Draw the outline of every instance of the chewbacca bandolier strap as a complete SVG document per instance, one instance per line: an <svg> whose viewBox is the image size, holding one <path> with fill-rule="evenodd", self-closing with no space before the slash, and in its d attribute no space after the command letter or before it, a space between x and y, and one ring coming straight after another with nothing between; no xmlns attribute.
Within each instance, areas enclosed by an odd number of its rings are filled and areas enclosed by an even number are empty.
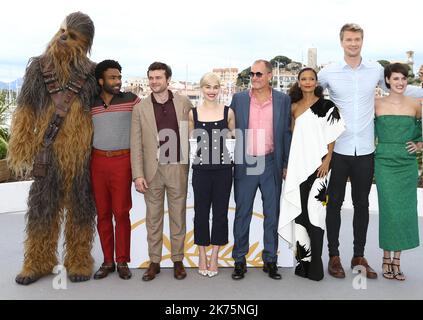
<svg viewBox="0 0 423 320"><path fill-rule="evenodd" d="M49 67L43 64L42 60L40 58L40 65L45 85L56 108L55 112L45 133L42 146L35 158L33 169L33 176L37 178L41 178L46 176L50 160L51 146L54 141L67 114L70 108L72 103L83 86L87 78L76 77L76 80L70 80L64 88L60 85L54 71Z"/></svg>

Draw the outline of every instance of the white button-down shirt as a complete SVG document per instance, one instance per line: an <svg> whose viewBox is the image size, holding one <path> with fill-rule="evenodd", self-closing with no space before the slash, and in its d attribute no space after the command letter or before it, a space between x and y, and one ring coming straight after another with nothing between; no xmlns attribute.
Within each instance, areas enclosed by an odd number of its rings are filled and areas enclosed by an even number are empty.
<svg viewBox="0 0 423 320"><path fill-rule="evenodd" d="M374 138L374 114L375 88L379 84L383 90L387 90L384 80L384 68L377 62L366 61L362 60L361 64L353 70L345 61L332 64L322 69L318 75L318 79L321 86L329 91L330 98L338 107L344 119L346 125L346 129L342 135L336 140L334 152L345 155L367 155L375 151ZM417 97L423 97L423 89L415 87L409 86L407 88L406 95Z"/></svg>

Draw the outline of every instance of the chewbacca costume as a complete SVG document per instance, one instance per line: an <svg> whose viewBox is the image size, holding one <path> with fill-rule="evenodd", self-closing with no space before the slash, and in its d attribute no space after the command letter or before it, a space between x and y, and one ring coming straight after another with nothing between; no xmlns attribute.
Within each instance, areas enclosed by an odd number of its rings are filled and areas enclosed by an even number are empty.
<svg viewBox="0 0 423 320"><path fill-rule="evenodd" d="M54 267L58 265L57 250L59 236L62 222L64 222L64 265L71 281L76 282L89 280L93 267L91 252L95 229L95 220L96 212L90 183L89 164L93 130L89 106L97 90L94 74L94 63L88 59L87 55L90 51L94 35L94 25L90 17L80 12L76 12L67 16L60 28L49 44L43 55L30 59L27 67L21 92L18 98L17 108L13 115L8 157L9 166L17 175L30 174L35 167L34 161L46 144L46 132L50 129L59 127L56 137L52 139L52 143L48 153L49 162L45 177L36 177L29 192L26 231L24 262L22 272L15 278L18 284L27 285L52 272ZM52 120L59 111L52 99L53 91L46 88L47 78L45 74L46 69L50 71L50 78L62 93L66 95L71 91L75 91L67 113L60 117L59 126L52 125ZM75 89L75 83L79 83L83 87Z"/></svg>

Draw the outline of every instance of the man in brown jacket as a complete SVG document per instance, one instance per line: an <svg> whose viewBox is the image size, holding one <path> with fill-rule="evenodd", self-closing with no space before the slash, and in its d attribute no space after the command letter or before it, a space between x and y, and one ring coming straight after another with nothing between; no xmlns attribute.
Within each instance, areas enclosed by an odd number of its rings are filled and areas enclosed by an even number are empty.
<svg viewBox="0 0 423 320"><path fill-rule="evenodd" d="M186 229L186 201L187 193L189 149L188 113L193 104L185 97L171 92L168 87L171 76L171 70L169 66L160 62L155 62L149 66L147 73L152 94L134 107L132 116L131 135L131 167L136 190L144 194L147 209L146 218L147 238L150 264L142 279L146 281L153 280L160 271L160 263L162 256L164 206L164 197L166 192L168 201L171 245L171 258L174 263L174 277L180 280L186 278L186 273L182 261L184 257L184 244Z"/></svg>

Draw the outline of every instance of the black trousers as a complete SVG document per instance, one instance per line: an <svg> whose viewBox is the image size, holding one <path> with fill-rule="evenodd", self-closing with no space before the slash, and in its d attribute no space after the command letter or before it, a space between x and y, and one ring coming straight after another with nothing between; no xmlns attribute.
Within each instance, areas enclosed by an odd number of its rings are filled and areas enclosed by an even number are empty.
<svg viewBox="0 0 423 320"><path fill-rule="evenodd" d="M232 183L232 168L218 170L193 170L192 182L194 194L194 208L195 212L194 219L194 242L196 245L207 246L211 244L220 246L228 243L228 209ZM211 237L210 234L209 215L212 207L212 220Z"/></svg>
<svg viewBox="0 0 423 320"><path fill-rule="evenodd" d="M351 193L354 210L353 224L354 242L354 256L364 256L364 250L366 242L366 238L369 219L369 202L368 198L372 183L374 171L374 152L368 155L358 156L349 156L338 154L334 152L331 163L332 171L328 189L329 199L327 209L326 221L329 256L339 256L339 234L341 222L340 213L345 194L346 182L350 177L351 187Z"/></svg>

